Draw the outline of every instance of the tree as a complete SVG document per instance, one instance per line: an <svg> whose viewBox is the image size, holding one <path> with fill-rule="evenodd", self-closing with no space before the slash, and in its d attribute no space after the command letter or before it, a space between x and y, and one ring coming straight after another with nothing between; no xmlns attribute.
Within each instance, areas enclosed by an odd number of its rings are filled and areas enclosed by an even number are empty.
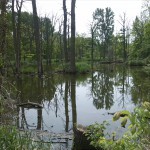
<svg viewBox="0 0 150 150"><path fill-rule="evenodd" d="M112 9L107 7L104 11L104 9L101 9L97 8L93 14L93 18L95 22L96 27L97 25L96 32L97 39L99 43L101 49L100 50L102 49L102 54L104 59L105 59L107 55L108 58L108 56L111 44L111 40L113 35L114 27L114 12L111 10ZM101 53L100 54L101 56Z"/></svg>
<svg viewBox="0 0 150 150"><path fill-rule="evenodd" d="M133 23L132 31L132 35L134 38L132 43L132 47L131 56L129 57L136 59L138 59L140 56L140 51L144 51L141 49L143 49L144 35L144 22L138 17L136 17L134 22Z"/></svg>
<svg viewBox="0 0 150 150"><path fill-rule="evenodd" d="M97 8L93 14L93 18L94 24L96 27L96 31L95 29L96 35L96 40L97 38L98 45L101 45L103 58L105 58L104 42L104 9L101 9ZM101 51L100 47L99 48L99 52L100 50ZM100 54L101 56L101 52L100 51Z"/></svg>
<svg viewBox="0 0 150 150"><path fill-rule="evenodd" d="M23 0L12 0L12 17L13 31L13 35L14 47L15 51L16 65L16 73L19 74L20 74L21 64L21 11L23 3ZM15 12L15 5L16 3L16 8L17 12Z"/></svg>
<svg viewBox="0 0 150 150"><path fill-rule="evenodd" d="M33 15L30 13L26 12L22 12L21 15L21 45L22 55L24 59L24 61L25 61L28 55L29 54L30 54L34 55L35 51L34 48L35 50L34 37L33 21Z"/></svg>
<svg viewBox="0 0 150 150"><path fill-rule="evenodd" d="M144 22L150 21L150 0L143 0L143 6L142 4L143 11L141 13L142 18Z"/></svg>
<svg viewBox="0 0 150 150"><path fill-rule="evenodd" d="M63 47L65 56L65 62L67 63L68 62L68 58L67 45L67 11L66 4L66 0L63 0L63 6L64 16L63 29L64 27L63 32L63 45L64 43Z"/></svg>
<svg viewBox="0 0 150 150"><path fill-rule="evenodd" d="M53 15L51 20L50 18L49 20L49 18L45 16L45 18L41 19L41 22L43 22L42 24L44 25L43 29L42 33L43 31L43 37L44 37L43 39L46 44L45 45L46 49L45 47L45 53L46 61L47 65L50 65L51 63L52 56L54 44L55 36L54 38L55 24L56 24L55 22L55 18Z"/></svg>
<svg viewBox="0 0 150 150"><path fill-rule="evenodd" d="M75 6L76 0L72 0L71 3L71 48L70 59L71 57L70 62L70 71L71 73L75 73L76 72L75 61Z"/></svg>
<svg viewBox="0 0 150 150"><path fill-rule="evenodd" d="M122 28L121 31L123 32L121 32L123 40L123 61L125 62L127 60L127 56L126 45L126 35L127 25L126 24L127 20L126 15L127 14L123 13L123 16L120 16L121 22L118 22L121 24Z"/></svg>
<svg viewBox="0 0 150 150"><path fill-rule="evenodd" d="M34 27L35 37L36 51L37 60L38 74L40 77L43 73L42 60L42 53L40 41L40 35L39 26L39 22L37 13L36 0L32 0L33 15Z"/></svg>
<svg viewBox="0 0 150 150"><path fill-rule="evenodd" d="M91 42L91 55L92 69L93 67L93 57L94 55L93 56L94 52L94 43L95 37L95 33L97 26L98 25L94 24L94 20L93 20L90 26Z"/></svg>
<svg viewBox="0 0 150 150"><path fill-rule="evenodd" d="M7 0L1 0L0 5L0 21L1 19L0 24L0 69L4 67L4 62L5 58L4 54L5 56L6 44L6 34L7 28L6 13L6 8Z"/></svg>

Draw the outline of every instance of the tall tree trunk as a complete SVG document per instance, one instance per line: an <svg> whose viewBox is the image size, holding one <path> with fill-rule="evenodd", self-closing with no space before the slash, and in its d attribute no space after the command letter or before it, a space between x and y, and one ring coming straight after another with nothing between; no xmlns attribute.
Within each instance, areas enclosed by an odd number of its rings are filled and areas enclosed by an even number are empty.
<svg viewBox="0 0 150 150"><path fill-rule="evenodd" d="M15 0L12 0L12 20L13 34L13 43L15 54L15 59L17 60L16 55L17 45L17 41L16 28L16 21L15 20L16 16L14 8L15 6L14 7ZM16 62L16 69L17 67L17 61Z"/></svg>
<svg viewBox="0 0 150 150"><path fill-rule="evenodd" d="M36 50L37 60L38 74L40 77L43 73L42 60L42 54L40 42L40 35L39 26L39 22L37 13L36 0L32 0L33 15L34 26L35 38Z"/></svg>
<svg viewBox="0 0 150 150"><path fill-rule="evenodd" d="M70 37L70 28L69 19L68 21L68 26L67 24L68 29L68 33L66 34L68 34L67 38L68 38L67 46L68 48L68 52L70 48L70 39L69 41ZM68 60L69 62L69 58L68 56ZM69 57L69 54L68 55Z"/></svg>
<svg viewBox="0 0 150 150"><path fill-rule="evenodd" d="M91 32L92 36L91 43L92 41L91 54L91 65L93 71L93 58L94 46L94 34L93 27L91 27Z"/></svg>
<svg viewBox="0 0 150 150"><path fill-rule="evenodd" d="M65 62L67 63L68 62L68 58L67 45L67 11L66 4L66 0L63 0L63 6L64 16L64 20L63 24L64 22L63 28L64 26L63 35L63 40L64 48L63 46L65 57Z"/></svg>
<svg viewBox="0 0 150 150"><path fill-rule="evenodd" d="M17 44L16 55L16 59L17 63L16 70L17 74L20 74L21 68L21 30L20 32L21 28L21 12L23 1L24 0L21 0L20 4L19 5L19 1L15 1L18 3L17 6L17 16L18 14L17 21L17 25L16 27L17 31L16 29L17 33L16 31L17 39Z"/></svg>
<svg viewBox="0 0 150 150"><path fill-rule="evenodd" d="M20 1L16 0L16 6L17 12L15 12L15 5L14 7L15 3L15 0L12 0L12 18L13 34L13 43L15 51L16 67L16 72L19 76L21 69L21 12L23 1L23 0Z"/></svg>
<svg viewBox="0 0 150 150"><path fill-rule="evenodd" d="M49 42L50 44L49 40L50 42L49 35L50 37L49 32L49 28L50 30L49 25L47 18L45 16L45 21L46 21L45 25L46 33L46 54L45 52L46 56L46 64L49 65L50 63L50 47Z"/></svg>
<svg viewBox="0 0 150 150"><path fill-rule="evenodd" d="M125 63L126 61L126 35L125 31L126 33L125 24L123 27L123 59Z"/></svg>
<svg viewBox="0 0 150 150"><path fill-rule="evenodd" d="M70 53L71 51L70 59L71 57L70 64L70 71L71 73L75 73L76 72L75 61L75 6L76 0L72 0L71 5L71 49Z"/></svg>
<svg viewBox="0 0 150 150"><path fill-rule="evenodd" d="M0 69L1 69L6 65L4 64L5 58L6 43L6 34L7 28L6 13L6 7L7 1L5 0L1 0L0 4L0 8L1 12L0 15L0 21L1 19L0 24Z"/></svg>

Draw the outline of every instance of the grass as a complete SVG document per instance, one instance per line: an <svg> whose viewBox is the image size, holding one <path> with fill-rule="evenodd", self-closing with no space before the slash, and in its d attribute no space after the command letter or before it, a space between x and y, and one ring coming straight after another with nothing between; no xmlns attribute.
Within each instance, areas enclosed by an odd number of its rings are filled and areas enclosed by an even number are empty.
<svg viewBox="0 0 150 150"><path fill-rule="evenodd" d="M38 150L42 150L40 149L46 150L50 150L51 144L52 143L44 143L41 141L35 142L37 141L32 140L32 137L30 132L24 132L24 134L21 134L15 127L11 126L0 126L0 150L36 150L34 149Z"/></svg>
<svg viewBox="0 0 150 150"><path fill-rule="evenodd" d="M91 69L91 65L90 65L86 62L77 62L76 65L76 73L83 74L84 74L90 71ZM70 64L69 63L65 63L63 64L59 64L55 67L55 71L58 72L64 72L69 73L70 71Z"/></svg>
<svg viewBox="0 0 150 150"><path fill-rule="evenodd" d="M76 69L77 73L79 73L83 74L89 72L91 70L91 66L86 62L77 62L76 65Z"/></svg>

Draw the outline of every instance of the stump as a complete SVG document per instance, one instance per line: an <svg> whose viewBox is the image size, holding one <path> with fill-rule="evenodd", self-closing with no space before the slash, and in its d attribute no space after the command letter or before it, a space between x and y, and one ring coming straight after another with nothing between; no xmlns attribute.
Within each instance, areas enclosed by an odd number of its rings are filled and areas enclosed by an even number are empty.
<svg viewBox="0 0 150 150"><path fill-rule="evenodd" d="M74 131L74 146L75 144L74 149L77 150L96 150L96 148L94 148L94 147L90 145L90 139L89 141L85 135L85 130L87 129L77 127Z"/></svg>

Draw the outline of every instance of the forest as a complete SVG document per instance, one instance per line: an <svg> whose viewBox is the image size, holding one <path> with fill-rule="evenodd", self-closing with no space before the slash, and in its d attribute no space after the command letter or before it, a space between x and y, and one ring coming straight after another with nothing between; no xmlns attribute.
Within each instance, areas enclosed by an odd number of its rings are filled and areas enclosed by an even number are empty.
<svg viewBox="0 0 150 150"><path fill-rule="evenodd" d="M89 34L85 33L81 34L76 32L76 0L70 0L70 12L67 4L67 0L62 0L62 6L59 7L62 11L61 17L56 14L48 15L38 15L37 0L0 0L0 150L10 149L14 150L31 149L54 149L59 147L58 142L64 149L73 150L85 150L89 149L120 150L148 150L150 143L150 117L150 42L150 0L143 0L140 14L135 17L132 23L129 23L128 17L126 12L122 12L119 17L120 28L116 32L115 15L113 9L109 7L103 8L99 7L91 14L92 20L89 25ZM30 1L32 8L32 12L24 11L23 6Z"/></svg>
<svg viewBox="0 0 150 150"><path fill-rule="evenodd" d="M55 15L42 17L38 17L36 5L36 1L32 1L33 13L26 12L22 12L22 5L27 1L12 0L12 3L3 1L1 2L0 29L1 48L0 52L1 62L0 61L1 72L10 71L14 74L36 72L41 75L48 70L53 71L49 67L58 62L61 64L56 70L68 72L77 72L81 65L87 67L84 62L93 62L108 63L119 62L134 65L144 65L149 63L150 47L149 42L150 22L149 20L150 16L149 1L145 1L143 11L141 12L141 16L137 16L131 26L128 25L126 13L123 13L120 17L120 23L122 27L119 33L114 33L114 12L108 7L104 9L98 7L93 13L93 20L89 26L90 36L75 33L75 2L72 4L71 15L68 14L65 0L63 2L63 19L59 20ZM56 23L60 25L56 28Z"/></svg>

